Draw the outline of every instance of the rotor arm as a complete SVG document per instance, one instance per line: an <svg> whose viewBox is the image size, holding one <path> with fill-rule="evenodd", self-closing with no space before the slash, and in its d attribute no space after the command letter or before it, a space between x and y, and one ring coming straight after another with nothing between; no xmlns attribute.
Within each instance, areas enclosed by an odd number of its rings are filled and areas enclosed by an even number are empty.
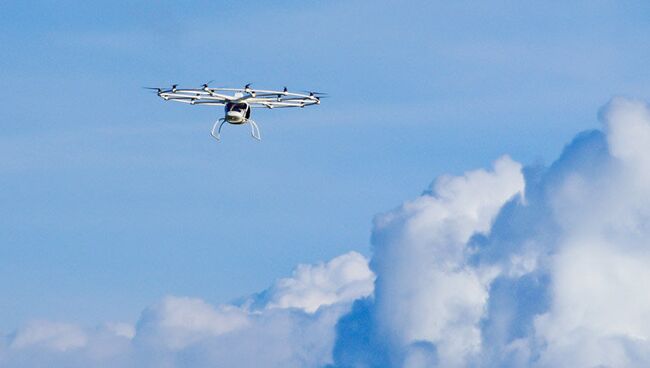
<svg viewBox="0 0 650 368"><path fill-rule="evenodd" d="M197 100L192 104L197 105L218 106L223 106L227 103L223 102L213 101L205 101Z"/></svg>

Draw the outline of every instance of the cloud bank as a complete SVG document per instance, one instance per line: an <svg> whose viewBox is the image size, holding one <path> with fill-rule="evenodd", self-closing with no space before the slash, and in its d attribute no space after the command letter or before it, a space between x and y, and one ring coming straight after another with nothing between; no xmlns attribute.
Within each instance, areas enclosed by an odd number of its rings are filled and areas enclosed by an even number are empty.
<svg viewBox="0 0 650 368"><path fill-rule="evenodd" d="M94 328L84 328L71 324L46 321L34 321L6 337L0 347L0 367L32 367L45 366L68 367L287 367L323 366L332 363L331 349L336 338L335 326L340 316L347 312L353 300L372 295L375 276L370 270L366 258L354 251L320 264L298 266L292 276L279 280L264 292L245 299L242 303L213 306L198 298L169 296L145 309L135 327L122 323L110 323Z"/></svg>
<svg viewBox="0 0 650 368"><path fill-rule="evenodd" d="M0 367L56 366L65 367L430 367L634 367L650 365L650 260L650 109L642 102L615 98L600 113L605 128L578 134L551 166L523 166L506 156L495 161L491 169L470 171L461 176L440 176L421 196L374 218L371 260L353 251L321 264L298 266L292 275L240 303L213 306L197 298L169 296L144 310L136 326L112 322L92 329L63 322L33 321L6 336L0 343Z"/></svg>

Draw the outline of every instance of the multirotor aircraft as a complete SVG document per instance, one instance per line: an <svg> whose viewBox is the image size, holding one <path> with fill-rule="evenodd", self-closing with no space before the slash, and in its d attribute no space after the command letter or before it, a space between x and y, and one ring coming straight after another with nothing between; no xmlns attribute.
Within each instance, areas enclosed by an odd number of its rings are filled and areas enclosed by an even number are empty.
<svg viewBox="0 0 650 368"><path fill-rule="evenodd" d="M207 83L200 88L193 89L189 88L178 88L177 84L168 89L145 87L145 88L157 91L157 95L167 101L175 101L194 105L225 106L225 116L217 120L212 127L211 134L219 142L222 127L226 123L236 125L251 124L251 134L256 140L261 140L259 126L250 118L252 108L265 108L272 109L276 108L303 107L320 104L320 100L326 94L319 92L306 92L306 94L289 92L286 86L282 91L253 89L249 83L243 89L231 88L210 88Z"/></svg>

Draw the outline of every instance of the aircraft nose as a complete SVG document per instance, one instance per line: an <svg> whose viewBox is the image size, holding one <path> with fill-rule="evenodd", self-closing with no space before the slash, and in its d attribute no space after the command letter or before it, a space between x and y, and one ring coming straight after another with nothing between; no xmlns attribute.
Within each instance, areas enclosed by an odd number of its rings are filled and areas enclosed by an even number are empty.
<svg viewBox="0 0 650 368"><path fill-rule="evenodd" d="M241 122L243 121L243 117L242 113L235 111L228 111L226 115L226 120L229 122L238 123L236 122Z"/></svg>

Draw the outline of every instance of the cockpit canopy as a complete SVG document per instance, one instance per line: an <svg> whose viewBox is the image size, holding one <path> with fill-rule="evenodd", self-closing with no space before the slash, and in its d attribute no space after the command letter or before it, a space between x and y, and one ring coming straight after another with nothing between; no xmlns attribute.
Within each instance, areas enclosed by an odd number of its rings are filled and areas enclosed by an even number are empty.
<svg viewBox="0 0 650 368"><path fill-rule="evenodd" d="M241 113L243 117L247 119L250 118L251 111L250 106L246 103L238 102L240 103L232 102L228 102L225 106L225 112L227 113L231 111L237 112Z"/></svg>
<svg viewBox="0 0 650 368"><path fill-rule="evenodd" d="M231 111L235 111L243 113L245 113L248 108L248 104L244 103L226 103L225 108L226 112Z"/></svg>

